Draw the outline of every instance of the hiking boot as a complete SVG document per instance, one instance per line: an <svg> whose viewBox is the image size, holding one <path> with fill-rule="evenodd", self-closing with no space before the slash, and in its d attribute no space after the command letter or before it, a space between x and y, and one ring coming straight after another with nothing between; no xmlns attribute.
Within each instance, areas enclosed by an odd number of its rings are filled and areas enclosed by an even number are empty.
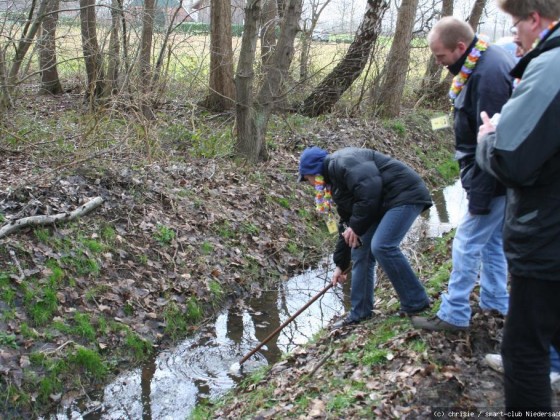
<svg viewBox="0 0 560 420"><path fill-rule="evenodd" d="M423 329L433 331L455 331L453 332L463 331L467 330L467 327L462 327L451 324L441 319L436 316L428 318L424 317L411 317L411 321L414 327L418 329Z"/></svg>
<svg viewBox="0 0 560 420"><path fill-rule="evenodd" d="M502 358L500 354L486 354L484 359L486 364L491 368L496 371L502 373L503 373L503 365Z"/></svg>
<svg viewBox="0 0 560 420"><path fill-rule="evenodd" d="M401 318L406 317L411 317L417 315L430 308L432 302L428 301L425 305L418 309L407 311L399 310L398 314Z"/></svg>

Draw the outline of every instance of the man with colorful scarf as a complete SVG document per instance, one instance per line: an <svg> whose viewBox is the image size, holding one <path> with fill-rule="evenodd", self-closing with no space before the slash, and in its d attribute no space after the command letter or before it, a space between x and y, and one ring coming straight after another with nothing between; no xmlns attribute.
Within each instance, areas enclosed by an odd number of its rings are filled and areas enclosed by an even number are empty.
<svg viewBox="0 0 560 420"><path fill-rule="evenodd" d="M351 297L351 312L332 326L336 328L356 324L372 317L374 298L375 268L377 261L391 282L399 298L402 314L415 314L429 308L430 301L425 290L400 248L401 242L418 215L432 205L430 194L421 177L410 167L398 160L373 150L348 147L330 154L318 147L311 147L304 150L300 158L299 181L306 181L317 189L316 204L319 211L330 209L329 198L333 200L340 218L339 236L333 257L336 266L332 279L334 286L346 280L346 271L352 262Z"/></svg>
<svg viewBox="0 0 560 420"><path fill-rule="evenodd" d="M428 36L428 43L438 63L447 67L450 72L455 75L449 94L453 103L456 158L459 162L462 185L468 195L468 211L457 228L452 247L452 269L447 292L443 294L440 309L433 318L413 317L412 322L415 327L430 330L446 330L455 331L464 330L470 325L471 311L469 297L480 276L480 291L479 306L484 311L496 311L504 316L508 312L507 265L503 249L502 233L505 203L505 188L476 164L477 131L481 122L480 112L487 109L491 114L498 113L511 94L513 81L509 74L515 59L501 47L489 45L476 37L471 27L465 22L453 17L445 17L435 24Z"/></svg>
<svg viewBox="0 0 560 420"><path fill-rule="evenodd" d="M505 401L507 410L522 410L526 417L551 417L550 355L550 344L560 351L560 113L560 25L557 20L560 15L560 0L497 0L501 9L510 15L522 46L528 52L513 69L512 76L521 79L511 98L503 108L497 127L488 118L493 114L487 111L482 115L483 123L478 131L479 144L476 158L480 166L492 174L507 187L507 202L504 231L504 244L511 276L511 291L509 312L506 320L501 350L505 377Z"/></svg>

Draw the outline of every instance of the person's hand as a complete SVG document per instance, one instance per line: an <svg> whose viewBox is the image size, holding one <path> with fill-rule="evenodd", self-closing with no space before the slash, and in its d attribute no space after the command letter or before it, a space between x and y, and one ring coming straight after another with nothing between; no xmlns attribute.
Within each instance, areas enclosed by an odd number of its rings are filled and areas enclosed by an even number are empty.
<svg viewBox="0 0 560 420"><path fill-rule="evenodd" d="M361 246L362 245L361 241L359 237L352 229L352 228L348 227L342 234L343 237L347 245L351 247L352 248L357 248Z"/></svg>
<svg viewBox="0 0 560 420"><path fill-rule="evenodd" d="M477 139L479 143L480 141L485 135L490 133L495 132L496 127L492 124L488 115L485 111L482 111L481 114L482 124L479 128Z"/></svg>
<svg viewBox="0 0 560 420"><path fill-rule="evenodd" d="M335 269L331 282L333 286L336 286L337 284L341 284L345 282L347 278L347 276L346 272L343 272L338 265Z"/></svg>

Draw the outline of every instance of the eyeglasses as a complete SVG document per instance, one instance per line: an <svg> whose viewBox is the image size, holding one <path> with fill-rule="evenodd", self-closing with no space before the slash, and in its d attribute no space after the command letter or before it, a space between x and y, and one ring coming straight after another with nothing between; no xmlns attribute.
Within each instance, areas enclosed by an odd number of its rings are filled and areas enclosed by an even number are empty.
<svg viewBox="0 0 560 420"><path fill-rule="evenodd" d="M510 33L514 35L517 35L518 31L517 26L521 21L525 19L525 17L520 17L510 28Z"/></svg>

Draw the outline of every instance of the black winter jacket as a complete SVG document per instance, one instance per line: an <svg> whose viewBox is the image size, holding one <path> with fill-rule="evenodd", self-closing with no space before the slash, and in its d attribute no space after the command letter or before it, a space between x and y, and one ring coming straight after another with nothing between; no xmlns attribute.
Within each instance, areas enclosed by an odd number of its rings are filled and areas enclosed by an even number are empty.
<svg viewBox="0 0 560 420"><path fill-rule="evenodd" d="M504 234L504 246L509 270L513 275L525 278L560 281L560 80L558 76L560 65L560 24L557 24L553 31L519 62L512 73L521 80L512 97L504 107L495 133L489 134L481 140L477 154L477 162L504 183L508 188Z"/></svg>
<svg viewBox="0 0 560 420"><path fill-rule="evenodd" d="M461 169L461 181L469 200L468 207L471 214L485 215L489 213L490 202L494 197L504 195L506 189L497 180L486 172L483 172L475 160L478 129L482 123L480 115L481 111L486 111L490 117L500 112L503 105L510 97L512 90L512 78L509 74L515 63L513 57L501 47L491 45L481 56L474 70L463 89L454 101L454 123L456 156ZM477 41L476 37L463 57L448 69L453 73L458 72L465 61L471 49Z"/></svg>
<svg viewBox="0 0 560 420"><path fill-rule="evenodd" d="M332 187L332 196L337 208L342 224L349 226L357 235L362 236L374 223L379 222L387 210L405 204L424 204L424 210L433 205L429 192L420 176L413 169L396 159L370 149L350 148L345 148L326 156L323 165L323 174L326 183ZM333 257L336 265L344 270L350 265L350 249L340 234Z"/></svg>

